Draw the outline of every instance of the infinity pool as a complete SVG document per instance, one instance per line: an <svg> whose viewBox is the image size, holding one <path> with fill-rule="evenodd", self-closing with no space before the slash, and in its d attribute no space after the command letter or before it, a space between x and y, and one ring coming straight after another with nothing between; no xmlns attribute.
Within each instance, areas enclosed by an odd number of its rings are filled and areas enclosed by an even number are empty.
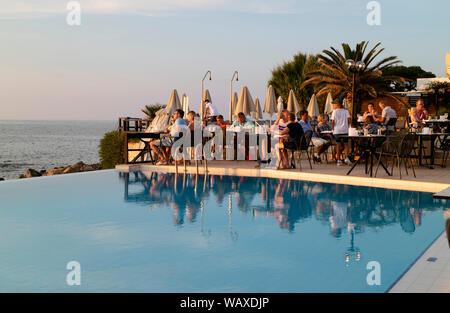
<svg viewBox="0 0 450 313"><path fill-rule="evenodd" d="M125 174L113 170L15 181L0 182L0 292L52 291L57 292L372 292L385 292L444 229L443 210L450 208L445 200L433 200L431 194L425 193L264 178L191 175L144 172ZM81 285L70 286L65 282L69 271L65 266L72 261L80 262ZM380 263L381 285L367 285L366 278L370 271L366 267L372 260Z"/></svg>

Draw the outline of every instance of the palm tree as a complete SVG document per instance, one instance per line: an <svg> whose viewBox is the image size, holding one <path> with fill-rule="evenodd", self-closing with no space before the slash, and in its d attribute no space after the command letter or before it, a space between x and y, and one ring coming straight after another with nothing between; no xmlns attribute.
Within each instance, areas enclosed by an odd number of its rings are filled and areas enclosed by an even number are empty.
<svg viewBox="0 0 450 313"><path fill-rule="evenodd" d="M401 62L396 56L392 56L384 58L378 61L374 61L385 49L378 49L381 43L377 43L371 50L366 53L368 42L364 41L356 45L355 49L351 49L349 45L345 43L342 44L343 53L332 47L328 50L323 50L322 54L318 56L319 68L306 73L307 80L302 85L302 89L312 85L318 96L325 95L330 92L334 98L342 99L346 97L349 104L353 104L352 94L353 74L346 65L346 60L351 59L356 62L361 61L365 63L365 68L356 76L355 87L355 112L359 112L360 108L360 104L363 99L374 98L382 96L389 97L406 104L403 99L397 95L390 93L392 83L400 84L404 84L404 79L396 76L382 76L383 70L387 69Z"/></svg>
<svg viewBox="0 0 450 313"><path fill-rule="evenodd" d="M267 85L271 85L274 89L276 97L281 96L284 102L287 103L290 90L293 90L297 99L303 109L309 101L313 93L313 87L300 88L305 79L305 73L317 69L318 65L317 60L317 56L304 54L300 52L294 56L292 61L286 62L272 70L272 76Z"/></svg>
<svg viewBox="0 0 450 313"><path fill-rule="evenodd" d="M145 105L144 109L140 110L147 116L147 119L151 121L156 116L156 112L164 107L164 105L157 103L153 105Z"/></svg>

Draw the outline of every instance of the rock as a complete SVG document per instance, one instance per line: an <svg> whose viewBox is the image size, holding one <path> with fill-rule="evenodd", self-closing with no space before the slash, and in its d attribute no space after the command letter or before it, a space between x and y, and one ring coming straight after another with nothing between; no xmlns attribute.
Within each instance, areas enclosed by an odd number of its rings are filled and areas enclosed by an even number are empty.
<svg viewBox="0 0 450 313"><path fill-rule="evenodd" d="M42 176L42 174L33 169L29 169L25 171L24 174L20 175L19 179L20 178L25 178L38 177Z"/></svg>
<svg viewBox="0 0 450 313"><path fill-rule="evenodd" d="M82 169L83 172L92 171L94 171L95 170L93 166L91 165L87 165L87 164L83 166Z"/></svg>
<svg viewBox="0 0 450 313"><path fill-rule="evenodd" d="M83 167L86 165L82 162L79 162L77 163L65 168L63 172L63 174L74 173L81 172Z"/></svg>
<svg viewBox="0 0 450 313"><path fill-rule="evenodd" d="M62 167L59 167L61 168L56 168L49 170L44 174L42 175L45 176L50 176L63 174L64 169L66 168Z"/></svg>
<svg viewBox="0 0 450 313"><path fill-rule="evenodd" d="M0 181L5 181L5 179L1 177L0 176Z"/></svg>

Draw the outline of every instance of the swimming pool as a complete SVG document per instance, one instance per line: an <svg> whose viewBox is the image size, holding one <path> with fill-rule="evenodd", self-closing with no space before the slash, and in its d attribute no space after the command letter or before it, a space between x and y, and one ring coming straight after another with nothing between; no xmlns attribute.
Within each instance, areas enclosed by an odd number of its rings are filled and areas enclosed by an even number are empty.
<svg viewBox="0 0 450 313"><path fill-rule="evenodd" d="M443 230L443 210L450 207L446 200L433 200L431 194L415 192L266 178L190 175L149 172L119 173L112 171L100 171L0 183L0 291L113 292L385 292ZM81 269L81 285L69 286L66 281L69 270L65 267L70 260L79 262ZM370 261L380 262L381 285L368 285L366 279L370 271L366 267Z"/></svg>

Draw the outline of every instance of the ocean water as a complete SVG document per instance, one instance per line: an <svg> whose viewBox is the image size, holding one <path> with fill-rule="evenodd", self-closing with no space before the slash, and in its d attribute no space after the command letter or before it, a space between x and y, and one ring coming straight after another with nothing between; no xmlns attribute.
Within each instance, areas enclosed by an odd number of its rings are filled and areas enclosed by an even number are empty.
<svg viewBox="0 0 450 313"><path fill-rule="evenodd" d="M117 121L24 121L0 120L0 178L9 179L17 179L23 172L29 168L38 170L45 169L50 169L59 166L64 166L81 161L88 163L95 163L99 162L98 151L99 142L105 132L113 130L117 127Z"/></svg>

